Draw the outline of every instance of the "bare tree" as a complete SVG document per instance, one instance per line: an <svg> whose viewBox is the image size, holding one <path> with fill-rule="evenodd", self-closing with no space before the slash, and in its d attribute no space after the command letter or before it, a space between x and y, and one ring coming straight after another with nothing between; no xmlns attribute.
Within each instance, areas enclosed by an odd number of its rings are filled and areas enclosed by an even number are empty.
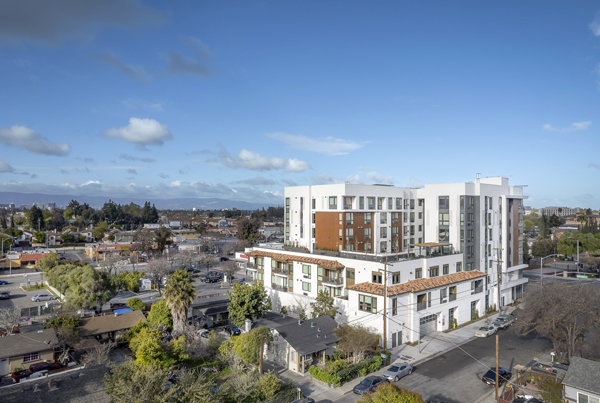
<svg viewBox="0 0 600 403"><path fill-rule="evenodd" d="M115 347L116 343L109 341L98 346L89 350L82 355L81 362L87 366L106 365L111 363L110 358L110 351Z"/></svg>
<svg viewBox="0 0 600 403"><path fill-rule="evenodd" d="M207 268L207 272L208 272L210 268L210 264L211 264L216 261L215 257L209 254L205 253L202 253L198 255L197 260L198 266L204 266Z"/></svg>
<svg viewBox="0 0 600 403"><path fill-rule="evenodd" d="M21 310L16 307L12 307L8 308L0 308L0 328L6 329L8 334L13 333L15 327L19 326L19 319L21 315Z"/></svg>
<svg viewBox="0 0 600 403"><path fill-rule="evenodd" d="M594 256L585 255L580 257L580 262L584 267L588 268L593 271L599 271L600 267L600 257Z"/></svg>
<svg viewBox="0 0 600 403"><path fill-rule="evenodd" d="M552 341L556 353L565 351L566 357L562 360L569 361L574 356L581 352L586 340L594 335L600 327L600 312L597 308L600 304L600 297L592 284L570 284L566 285L560 281L544 281L543 288L535 285L530 285L524 297L524 308L517 317L515 328L524 334L535 332L544 337L548 337Z"/></svg>
<svg viewBox="0 0 600 403"><path fill-rule="evenodd" d="M112 253L106 256L105 260L101 264L101 268L109 274L117 274L121 272L126 270L126 263L127 265L126 259L118 254Z"/></svg>
<svg viewBox="0 0 600 403"><path fill-rule="evenodd" d="M294 297L295 305L291 307L291 311L295 313L299 320L306 320L310 318L311 310L310 299L301 297Z"/></svg>
<svg viewBox="0 0 600 403"><path fill-rule="evenodd" d="M194 255L193 251L189 250L183 250L185 251L180 251L177 255L177 259L180 263L182 268L186 268L191 267L194 260Z"/></svg>
<svg viewBox="0 0 600 403"><path fill-rule="evenodd" d="M350 325L346 324L335 330L335 334L340 338L337 349L353 356L355 363L358 358L362 358L363 355L368 352L374 351L378 344L379 336L373 328L366 327L361 324Z"/></svg>
<svg viewBox="0 0 600 403"><path fill-rule="evenodd" d="M233 275L237 271L238 267L237 268L237 263L233 261L226 261L221 267L222 271L227 277L228 281L231 283L231 279Z"/></svg>
<svg viewBox="0 0 600 403"><path fill-rule="evenodd" d="M131 246L131 250L141 252L139 253L144 253L149 257L151 251L153 247L154 239L154 235L150 230L146 229L141 229L134 232L133 237L134 244Z"/></svg>
<svg viewBox="0 0 600 403"><path fill-rule="evenodd" d="M161 294L161 288L164 277L168 276L171 270L169 262L163 259L157 259L149 262L146 266L144 272L153 285L157 288L160 296Z"/></svg>

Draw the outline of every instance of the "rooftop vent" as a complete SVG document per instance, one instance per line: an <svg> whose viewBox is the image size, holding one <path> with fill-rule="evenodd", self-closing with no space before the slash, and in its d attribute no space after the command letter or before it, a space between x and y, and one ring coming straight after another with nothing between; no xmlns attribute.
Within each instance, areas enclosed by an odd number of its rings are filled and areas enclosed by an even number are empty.
<svg viewBox="0 0 600 403"><path fill-rule="evenodd" d="M313 321L312 323L311 321L311 328L315 326Z"/></svg>
<svg viewBox="0 0 600 403"><path fill-rule="evenodd" d="M320 338L320 336L321 335L317 334L317 338Z"/></svg>
<svg viewBox="0 0 600 403"><path fill-rule="evenodd" d="M320 326L318 329L318 332L322 331L321 330Z"/></svg>
<svg viewBox="0 0 600 403"><path fill-rule="evenodd" d="M301 325L302 324L302 320L298 320L298 325Z"/></svg>

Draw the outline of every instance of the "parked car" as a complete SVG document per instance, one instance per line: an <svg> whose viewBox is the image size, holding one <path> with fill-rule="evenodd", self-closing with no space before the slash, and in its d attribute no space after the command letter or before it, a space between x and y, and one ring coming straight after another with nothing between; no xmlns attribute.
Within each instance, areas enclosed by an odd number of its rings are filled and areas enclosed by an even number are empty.
<svg viewBox="0 0 600 403"><path fill-rule="evenodd" d="M490 370L486 372L482 378L482 382L495 387L496 377L496 373L495 368L491 368ZM498 381L500 386L505 382L509 380L512 376L511 372L507 369L503 368L498 368Z"/></svg>
<svg viewBox="0 0 600 403"><path fill-rule="evenodd" d="M542 372L552 374L556 374L560 371L558 370L565 371L565 373L568 369L568 365L556 364L547 364L539 362L534 362L531 366L531 370L539 372Z"/></svg>
<svg viewBox="0 0 600 403"><path fill-rule="evenodd" d="M374 391L376 387L380 384L385 381L383 378L376 376L369 376L361 381L361 382L352 389L355 394L364 394L368 392Z"/></svg>
<svg viewBox="0 0 600 403"><path fill-rule="evenodd" d="M10 291L6 290L0 290L0 299L10 299Z"/></svg>
<svg viewBox="0 0 600 403"><path fill-rule="evenodd" d="M515 319L512 315L499 315L496 320L501 320L509 322L509 324L510 324L514 323Z"/></svg>
<svg viewBox="0 0 600 403"><path fill-rule="evenodd" d="M227 261L229 261L229 258L227 257L220 257L220 261L222 262Z"/></svg>
<svg viewBox="0 0 600 403"><path fill-rule="evenodd" d="M8 285L9 283L7 281L1 280L0 281L0 285Z"/></svg>
<svg viewBox="0 0 600 403"><path fill-rule="evenodd" d="M406 363L399 363L391 366L383 373L382 377L391 381L396 382L401 378L412 373L413 368L410 364Z"/></svg>
<svg viewBox="0 0 600 403"><path fill-rule="evenodd" d="M13 383L17 383L22 379L24 379L28 377L32 374L33 374L33 371L29 369L26 369L24 370L13 372L11 376L13 380Z"/></svg>
<svg viewBox="0 0 600 403"><path fill-rule="evenodd" d="M45 301L55 300L56 298L55 296L48 294L39 294L32 297L31 296L31 300L34 302Z"/></svg>
<svg viewBox="0 0 600 403"><path fill-rule="evenodd" d="M197 333L201 338L208 339L210 335L210 331L206 329L201 329L197 331Z"/></svg>
<svg viewBox="0 0 600 403"><path fill-rule="evenodd" d="M64 365L59 362L51 363L45 362L41 362L39 363L35 363L30 365L29 369L33 372L37 372L47 370L59 369L63 367L63 366Z"/></svg>
<svg viewBox="0 0 600 403"><path fill-rule="evenodd" d="M488 337L491 335L495 334L498 330L498 329L494 324L486 326L481 327L475 332L475 336L478 337Z"/></svg>
<svg viewBox="0 0 600 403"><path fill-rule="evenodd" d="M231 337L232 336L237 336L241 334L241 331L237 326L233 325L229 325L225 327L225 331L229 333Z"/></svg>
<svg viewBox="0 0 600 403"><path fill-rule="evenodd" d="M503 330L509 327L512 323L507 320L501 318L497 318L492 324L498 328Z"/></svg>
<svg viewBox="0 0 600 403"><path fill-rule="evenodd" d="M206 283L215 283L220 281L220 278L215 276L211 276L207 275L202 278L202 281Z"/></svg>

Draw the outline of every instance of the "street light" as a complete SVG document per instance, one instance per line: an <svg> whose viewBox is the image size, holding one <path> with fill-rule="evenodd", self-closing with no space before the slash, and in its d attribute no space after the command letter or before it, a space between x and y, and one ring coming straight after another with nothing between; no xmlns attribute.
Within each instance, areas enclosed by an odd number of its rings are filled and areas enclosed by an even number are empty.
<svg viewBox="0 0 600 403"><path fill-rule="evenodd" d="M540 283L543 288L543 260L551 257L555 257L555 255L549 255L545 257L543 257L541 258L540 275Z"/></svg>

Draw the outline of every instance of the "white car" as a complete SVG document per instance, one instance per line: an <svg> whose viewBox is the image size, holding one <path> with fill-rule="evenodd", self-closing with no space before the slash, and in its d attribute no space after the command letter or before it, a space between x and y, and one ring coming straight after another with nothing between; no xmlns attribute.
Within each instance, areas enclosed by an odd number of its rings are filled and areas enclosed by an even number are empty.
<svg viewBox="0 0 600 403"><path fill-rule="evenodd" d="M55 296L47 294L39 294L32 297L31 298L32 301L35 302L42 301L46 301L55 300L56 298Z"/></svg>
<svg viewBox="0 0 600 403"><path fill-rule="evenodd" d="M489 325L481 327L475 332L475 336L478 337L488 337L491 335L495 334L498 330L496 326L492 324L493 325Z"/></svg>

